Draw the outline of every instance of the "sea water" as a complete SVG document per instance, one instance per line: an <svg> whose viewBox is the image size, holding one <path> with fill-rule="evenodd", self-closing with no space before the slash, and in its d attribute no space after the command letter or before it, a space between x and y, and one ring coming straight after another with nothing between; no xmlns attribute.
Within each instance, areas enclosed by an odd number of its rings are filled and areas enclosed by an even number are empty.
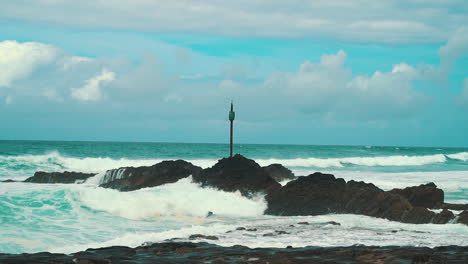
<svg viewBox="0 0 468 264"><path fill-rule="evenodd" d="M47 251L69 253L87 249L114 245L137 246L147 242L159 242L169 239L187 240L191 234L215 235L220 239L210 242L225 246L240 244L251 247L321 246L378 245L410 245L417 246L468 245L468 226L452 223L443 225L427 224L420 225L406 224L366 216L347 214L334 214L318 216L281 217L263 215L266 205L263 194L248 199L237 193L222 192L213 188L203 188L192 182L190 177L171 184L129 192L122 192L97 187L100 178L106 170L129 166L149 166L164 160L184 159L204 168L210 167L227 154L229 146L222 144L89 142L7 141L0 141L0 180L23 180L33 175L37 171L75 171L99 173L82 184L64 184L0 183L0 253L13 253ZM347 180L360 180L373 183L384 190L399 188L433 182L444 190L446 201L456 203L468 203L468 148L426 148L404 147L280 145L269 145L237 144L234 151L254 160L263 166L275 163L280 163L291 169L297 176L307 175L316 171L332 173ZM276 231L286 231L286 234L268 236ZM238 226L258 231L235 230ZM208 211L214 212L214 216L206 218ZM330 221L340 222L339 226L327 223ZM310 225L296 224L306 220Z"/></svg>

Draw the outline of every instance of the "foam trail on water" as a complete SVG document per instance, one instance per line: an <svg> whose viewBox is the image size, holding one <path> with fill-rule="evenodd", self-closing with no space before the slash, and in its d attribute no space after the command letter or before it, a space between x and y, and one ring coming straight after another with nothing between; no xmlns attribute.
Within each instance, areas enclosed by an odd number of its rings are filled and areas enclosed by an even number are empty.
<svg viewBox="0 0 468 264"><path fill-rule="evenodd" d="M460 152L462 153L451 154L446 156L452 159L455 159L463 161L468 161L468 152Z"/></svg>
<svg viewBox="0 0 468 264"><path fill-rule="evenodd" d="M84 205L93 209L107 212L113 215L131 219L152 219L163 216L176 216L205 217L209 211L213 212L217 215L224 216L236 217L257 216L262 215L266 208L266 203L262 197L258 197L251 200L244 197L238 192L234 193L221 191L211 188L203 188L192 182L191 177L189 177L172 184L168 184L156 187L143 189L130 192L120 192L115 190L88 186L88 188L82 188L78 184L76 187L79 199Z"/></svg>
<svg viewBox="0 0 468 264"><path fill-rule="evenodd" d="M418 166L436 163L441 163L446 162L447 158L442 154L437 154L433 155L413 156L391 156L369 157L354 157L332 158L309 158L287 159L255 159L260 165L265 166L274 163L279 163L288 167L316 167L320 168L337 167L343 167L347 164L350 164L364 166Z"/></svg>

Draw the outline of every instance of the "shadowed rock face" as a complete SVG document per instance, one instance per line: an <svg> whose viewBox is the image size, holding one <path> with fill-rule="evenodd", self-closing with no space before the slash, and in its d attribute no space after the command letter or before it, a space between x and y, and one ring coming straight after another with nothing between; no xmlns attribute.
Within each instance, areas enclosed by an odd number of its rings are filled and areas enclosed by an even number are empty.
<svg viewBox="0 0 468 264"><path fill-rule="evenodd" d="M389 192L398 194L406 198L413 206L417 206L429 208L439 208L443 204L444 200L444 194L443 190L439 189L435 184L431 182L431 183L419 185L419 186L408 187L403 189L394 189Z"/></svg>
<svg viewBox="0 0 468 264"><path fill-rule="evenodd" d="M315 173L305 177L300 177L296 180L290 182L279 190L271 193L266 196L268 204L267 214L280 215L317 215L331 213L347 213L360 214L370 216L411 223L429 223L435 214L425 208L415 208L403 197L397 194L383 191L372 184L352 181L346 182L340 178L336 179L332 174Z"/></svg>
<svg viewBox="0 0 468 264"><path fill-rule="evenodd" d="M263 167L263 168L272 178L278 182L295 179L295 177L293 173L289 169L285 167L280 164L273 164Z"/></svg>
<svg viewBox="0 0 468 264"><path fill-rule="evenodd" d="M230 263L234 264L243 263L297 264L312 263L434 263L468 263L468 247L452 246L431 248L423 247L381 247L361 246L321 248L315 247L291 248L260 248L252 249L242 246L223 247L206 243L170 242L151 244L135 248L118 246L98 249L92 249L68 255L62 254L41 253L31 254L0 254L0 263L36 263L40 264L47 263L61 264L66 263L92 264L155 263L185 263Z"/></svg>
<svg viewBox="0 0 468 264"><path fill-rule="evenodd" d="M137 167L128 167L107 171L102 180L100 187L115 189L122 191L131 191L149 187L153 187L169 183L174 183L183 178L196 174L203 169L183 160L177 160L175 161L164 161L153 166Z"/></svg>
<svg viewBox="0 0 468 264"><path fill-rule="evenodd" d="M446 209L443 210L443 211L435 215L435 216L432 221L432 223L437 224L445 224L449 222L451 220L455 218L455 215L450 211Z"/></svg>
<svg viewBox="0 0 468 264"><path fill-rule="evenodd" d="M78 182L82 182L91 177L95 176L95 174L84 173L76 172L67 172L69 171L61 172L53 172L51 173L39 171L40 172L37 172L31 177L25 180L25 182L38 183L57 183L70 184Z"/></svg>
<svg viewBox="0 0 468 264"><path fill-rule="evenodd" d="M194 181L202 184L202 186L209 186L217 188L224 191L233 192L239 190L244 195L249 197L251 193L260 192L266 192L266 193L277 190L282 186L277 182L261 167L254 161L238 154L230 158L226 158L219 160L217 164L210 168L202 170L201 172L193 176Z"/></svg>
<svg viewBox="0 0 468 264"><path fill-rule="evenodd" d="M461 223L467 225L468 225L468 211L466 210L464 211L458 215L458 221L456 222Z"/></svg>

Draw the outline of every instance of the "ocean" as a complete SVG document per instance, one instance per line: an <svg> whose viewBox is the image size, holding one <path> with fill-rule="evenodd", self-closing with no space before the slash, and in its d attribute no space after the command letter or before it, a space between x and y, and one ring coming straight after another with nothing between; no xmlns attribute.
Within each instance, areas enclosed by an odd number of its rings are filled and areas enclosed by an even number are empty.
<svg viewBox="0 0 468 264"><path fill-rule="evenodd" d="M0 253L28 253L44 251L69 253L92 248L120 245L136 247L146 242L159 242L169 239L187 240L191 234L215 235L220 239L209 242L225 246L244 245L249 247L324 246L377 245L405 245L415 246L468 245L468 226L451 223L442 225L430 224L415 225L358 215L335 214L316 216L283 217L263 215L266 205L261 193L249 200L238 193L229 193L210 188L202 188L187 178L171 184L129 192L124 192L96 187L96 178L90 178L83 184L66 184L0 183ZM445 201L453 203L468 203L468 148L383 147L371 146L256 145L252 144L236 144L234 152L255 160L263 166L275 163L280 163L292 170L296 176L307 175L317 171L331 173L340 178L370 182L385 190L433 182L445 192ZM23 180L33 175L37 171L75 171L101 173L107 170L127 166L150 166L163 160L184 159L204 168L214 165L219 159L228 155L228 145L224 144L90 142L12 141L0 141L0 181L8 179ZM287 233L276 236L263 236L276 230L282 230ZM258 231L240 230L233 232L238 226ZM213 217L205 218L208 211L215 212ZM296 224L304 221L310 222L307 226ZM328 221L336 221L342 225L331 225Z"/></svg>

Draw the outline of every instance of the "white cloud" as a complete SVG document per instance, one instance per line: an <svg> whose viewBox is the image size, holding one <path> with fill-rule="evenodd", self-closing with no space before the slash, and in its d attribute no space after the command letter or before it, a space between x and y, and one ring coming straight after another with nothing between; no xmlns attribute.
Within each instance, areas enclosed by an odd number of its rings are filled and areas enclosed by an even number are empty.
<svg viewBox="0 0 468 264"><path fill-rule="evenodd" d="M4 1L0 10L0 17L37 22L44 22L77 27L123 29L162 32L195 33L250 37L326 37L346 40L368 42L440 42L458 27L466 24L468 14L454 11L466 9L467 2L462 0L430 1L414 0L410 1L400 0L377 1L373 0L317 0L313 1L293 0L243 0L231 1L205 0L196 1L182 0L178 1L168 0L137 0L131 1L123 0L95 1L91 0L73 1L44 0L37 1Z"/></svg>
<svg viewBox="0 0 468 264"><path fill-rule="evenodd" d="M283 95L299 107L301 111L308 113L323 113L353 115L360 118L375 118L385 115L398 115L407 112L421 100L423 96L414 90L413 81L421 78L418 70L404 63L394 65L392 71L386 73L377 71L370 76L362 75L353 76L350 69L344 67L347 55L344 51L340 51L336 54L323 55L318 63L307 61L300 65L297 73L276 73L266 80L265 85L271 89Z"/></svg>
<svg viewBox="0 0 468 264"><path fill-rule="evenodd" d="M35 42L18 43L17 41L8 40L0 42L0 87L10 87L13 81L26 78L35 70L42 65L50 63L58 56L58 49L53 46Z"/></svg>
<svg viewBox="0 0 468 264"><path fill-rule="evenodd" d="M447 72L451 70L455 63L458 58L464 54L468 54L468 27L462 27L457 30L453 35L451 35L446 44L439 49L439 54L441 61L441 69Z"/></svg>
<svg viewBox="0 0 468 264"><path fill-rule="evenodd" d="M101 90L101 86L105 83L107 83L114 80L116 76L114 72L109 71L104 68L100 74L86 81L85 87L77 88L71 88L71 94L73 98L83 101L96 101L102 98Z"/></svg>

